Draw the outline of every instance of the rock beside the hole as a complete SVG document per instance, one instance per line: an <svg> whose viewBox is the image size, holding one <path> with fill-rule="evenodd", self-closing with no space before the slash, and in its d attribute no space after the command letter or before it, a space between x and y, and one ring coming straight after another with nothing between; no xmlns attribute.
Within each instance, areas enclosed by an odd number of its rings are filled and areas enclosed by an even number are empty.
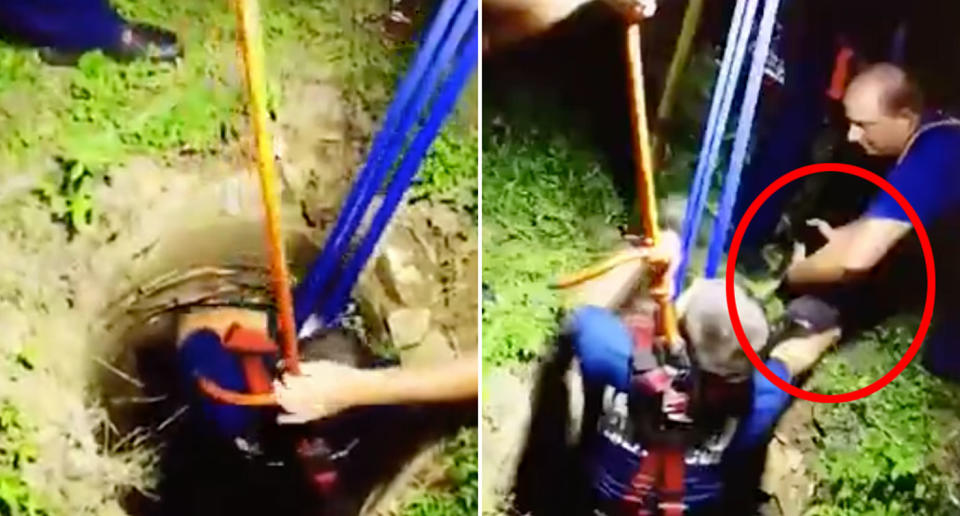
<svg viewBox="0 0 960 516"><path fill-rule="evenodd" d="M428 219L431 225L439 231L442 236L451 236L459 234L463 232L465 226L461 220L461 215L446 206L441 206L432 210Z"/></svg>
<svg viewBox="0 0 960 516"><path fill-rule="evenodd" d="M423 308L401 308L390 313L387 319L389 330L394 344L399 347L403 347L421 343L424 337L429 329L431 314L430 310Z"/></svg>
<svg viewBox="0 0 960 516"><path fill-rule="evenodd" d="M392 231L382 251L376 260L375 269L378 277L392 297L406 306L429 306L434 302L437 292L436 280L430 272L432 268L428 257L420 249L420 245L410 231Z"/></svg>
<svg viewBox="0 0 960 516"><path fill-rule="evenodd" d="M761 483L761 489L776 499L779 507L783 508L785 516L799 516L799 509L805 505L805 484L803 458L803 453L799 450L774 439L768 448L767 458Z"/></svg>
<svg viewBox="0 0 960 516"><path fill-rule="evenodd" d="M447 363L455 359L457 354L446 335L440 329L430 329L423 338L421 342L405 349L400 350L400 355L401 363L405 366L426 366Z"/></svg>

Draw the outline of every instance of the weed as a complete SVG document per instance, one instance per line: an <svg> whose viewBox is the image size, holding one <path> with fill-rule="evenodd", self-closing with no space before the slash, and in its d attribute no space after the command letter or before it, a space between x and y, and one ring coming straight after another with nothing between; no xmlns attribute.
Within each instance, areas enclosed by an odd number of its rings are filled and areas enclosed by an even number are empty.
<svg viewBox="0 0 960 516"><path fill-rule="evenodd" d="M429 197L440 202L451 204L472 215L471 219L475 222L478 209L478 147L476 131L461 127L448 123L433 143L418 172L416 183L412 190L412 195Z"/></svg>
<svg viewBox="0 0 960 516"><path fill-rule="evenodd" d="M478 489L478 432L476 428L464 428L457 435L446 443L443 454L446 471L445 477L440 487L424 491L410 500L399 513L403 516L426 516L430 515L471 516L477 514L479 508Z"/></svg>
<svg viewBox="0 0 960 516"><path fill-rule="evenodd" d="M60 162L61 174L59 182L48 181L42 183L35 189L35 193L43 203L50 208L53 219L65 225L71 238L92 225L94 216L94 206L91 189L97 176L80 162Z"/></svg>
<svg viewBox="0 0 960 516"><path fill-rule="evenodd" d="M484 360L491 365L530 360L541 352L543 343L555 329L561 306L560 296L549 288L549 283L558 276L590 263L613 245L618 237L617 227L625 221L625 210L614 189L612 180L600 167L595 156L588 152L576 150L567 136L511 127L498 136L488 129L484 133L483 272L485 296L483 303Z"/></svg>
<svg viewBox="0 0 960 516"><path fill-rule="evenodd" d="M46 516L50 514L44 507L39 497L22 478L23 469L36 459L37 451L30 442L29 435L34 431L24 420L19 410L7 400L0 403L0 514L12 516Z"/></svg>

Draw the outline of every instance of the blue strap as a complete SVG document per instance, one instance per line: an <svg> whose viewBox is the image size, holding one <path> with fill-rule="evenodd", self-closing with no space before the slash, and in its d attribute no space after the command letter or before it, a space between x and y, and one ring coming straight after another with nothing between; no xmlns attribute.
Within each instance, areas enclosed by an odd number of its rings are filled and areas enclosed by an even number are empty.
<svg viewBox="0 0 960 516"><path fill-rule="evenodd" d="M756 45L755 45L743 103L741 110L729 169L724 182L724 186L717 217L715 221L709 248L705 273L706 277L715 277L725 248L732 219L732 214L743 168L745 163L761 87L780 0L767 0L765 4Z"/></svg>
<svg viewBox="0 0 960 516"><path fill-rule="evenodd" d="M469 0L473 13L472 22L469 28L467 40L462 44L457 57L455 68L443 85L427 121L411 143L409 149L395 173L389 185L382 204L374 218L369 231L362 241L356 253L349 263L344 273L338 280L337 287L326 301L320 314L324 322L331 322L340 314L358 277L404 193L412 181L427 150L437 135L444 120L454 108L460 92L471 75L477 62L479 51L478 18L477 0Z"/></svg>
<svg viewBox="0 0 960 516"><path fill-rule="evenodd" d="M469 18L471 11L476 12L475 2L468 0L444 0L438 9L436 17L428 29L422 45L414 57L410 70L401 82L394 100L389 107L381 129L374 139L368 158L355 183L343 205L340 215L323 249L294 293L296 323L299 328L316 309L323 294L332 288L331 279L339 276L336 272L359 225L374 195L396 158L396 154L406 140L406 136L429 97L423 93L433 91L436 80L448 60L437 59L441 54L449 55L451 27L464 17Z"/></svg>
<svg viewBox="0 0 960 516"><path fill-rule="evenodd" d="M676 275L675 281L679 288L683 286L690 253L695 246L703 209L706 203L710 180L717 161L720 147L727 124L749 36L752 29L757 7L757 0L738 0L727 40L720 72L714 92L707 124L691 191L686 208L683 228L681 260Z"/></svg>

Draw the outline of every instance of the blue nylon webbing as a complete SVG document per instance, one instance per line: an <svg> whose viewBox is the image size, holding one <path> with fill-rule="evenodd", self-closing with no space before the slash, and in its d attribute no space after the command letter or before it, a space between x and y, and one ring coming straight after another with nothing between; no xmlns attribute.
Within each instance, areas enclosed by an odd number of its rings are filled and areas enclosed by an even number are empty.
<svg viewBox="0 0 960 516"><path fill-rule="evenodd" d="M396 208L416 173L430 145L436 137L444 120L454 108L459 94L476 65L479 51L478 14L475 8L472 23L465 42L460 47L454 69L443 85L434 104L429 117L411 144L388 187L383 203L374 218L369 231L363 239L355 255L339 281L336 289L326 301L321 312L321 318L326 322L331 322L340 314L359 275ZM471 0L474 6L477 0Z"/></svg>
<svg viewBox="0 0 960 516"><path fill-rule="evenodd" d="M732 214L743 168L745 163L761 87L780 0L766 0L754 51L743 103L740 114L729 169L724 181L723 191L709 246L705 275L710 278L715 277L725 248L732 219Z"/></svg>
<svg viewBox="0 0 960 516"><path fill-rule="evenodd" d="M294 292L296 324L299 328L316 309L324 293L330 290L351 241L375 193L395 161L397 152L406 140L410 128L415 122L429 96L422 93L433 91L437 78L449 59L437 59L445 55L449 56L460 38L450 38L455 26L469 20L477 10L475 0L444 0L426 33L422 45L415 55L410 70L401 81L394 99L389 107L381 129L375 137L367 160L343 205L341 213L320 254Z"/></svg>
<svg viewBox="0 0 960 516"><path fill-rule="evenodd" d="M691 191L686 208L683 228L681 261L676 272L675 282L677 286L675 295L682 290L691 251L695 247L703 209L706 203L710 180L717 161L718 155L734 98L748 39L752 29L757 7L757 0L738 0L735 9L725 48L724 55L714 92L707 124Z"/></svg>
<svg viewBox="0 0 960 516"><path fill-rule="evenodd" d="M425 87L421 87L414 99L415 109L408 111L409 120L404 120L405 127L409 128L414 125L423 109L434 96L438 82L442 79L442 75L449 70L450 63L469 29L476 31L476 27L472 27L478 11L477 0L466 0L445 37L443 44L437 53L434 65L428 72L424 80ZM408 139L406 132L391 142L388 155L392 156L391 161L385 163L385 172L392 168L397 156ZM346 291L350 292L356 279L347 280L349 273L335 274L332 284L325 293L337 292L342 289L342 285L346 282ZM339 314L340 309L334 309L330 303L321 304L319 314L324 322L329 322ZM354 266L353 262L360 260L360 270L365 263L368 257L358 252L349 258L341 271L348 271ZM414 167L414 172L421 161L417 160ZM384 182L382 175L377 184ZM410 185L403 186L403 192ZM335 299L335 295L326 300ZM367 200L368 205L372 195Z"/></svg>

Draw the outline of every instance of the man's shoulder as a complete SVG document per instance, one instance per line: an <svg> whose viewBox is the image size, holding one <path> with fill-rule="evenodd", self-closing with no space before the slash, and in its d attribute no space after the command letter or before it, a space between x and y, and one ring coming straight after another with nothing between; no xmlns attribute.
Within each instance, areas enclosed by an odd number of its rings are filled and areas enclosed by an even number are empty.
<svg viewBox="0 0 960 516"><path fill-rule="evenodd" d="M960 198L960 121L952 119L942 119L925 125L887 177L888 182L901 193L922 216L925 206L952 205ZM892 198L881 193L867 215L905 220L905 216ZM936 216L940 216L942 211L938 207Z"/></svg>
<svg viewBox="0 0 960 516"><path fill-rule="evenodd" d="M960 119L949 117L940 117L923 124L900 164L915 161L917 157L922 159L950 157L960 162Z"/></svg>

